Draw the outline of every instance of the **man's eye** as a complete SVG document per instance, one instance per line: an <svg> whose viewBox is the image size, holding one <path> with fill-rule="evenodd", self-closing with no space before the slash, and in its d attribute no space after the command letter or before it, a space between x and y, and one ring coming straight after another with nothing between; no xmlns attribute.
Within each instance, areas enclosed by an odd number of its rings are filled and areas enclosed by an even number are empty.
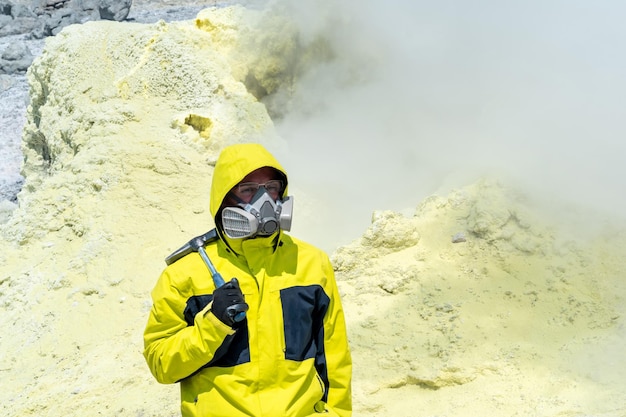
<svg viewBox="0 0 626 417"><path fill-rule="evenodd" d="M275 185L268 185L266 188L268 192L274 193L278 193L280 189L280 187Z"/></svg>
<svg viewBox="0 0 626 417"><path fill-rule="evenodd" d="M275 180L271 180L273 181L268 181L265 185L265 186L268 191L268 192L275 193L279 193L281 189L282 185L281 181Z"/></svg>
<svg viewBox="0 0 626 417"><path fill-rule="evenodd" d="M243 194L252 194L256 193L256 188L252 186L242 186L244 187L240 187L239 191Z"/></svg>

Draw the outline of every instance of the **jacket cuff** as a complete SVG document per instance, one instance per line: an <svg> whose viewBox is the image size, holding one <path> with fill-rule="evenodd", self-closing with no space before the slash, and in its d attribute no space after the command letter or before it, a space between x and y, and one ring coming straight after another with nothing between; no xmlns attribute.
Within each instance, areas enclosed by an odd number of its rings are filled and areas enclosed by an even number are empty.
<svg viewBox="0 0 626 417"><path fill-rule="evenodd" d="M212 302L211 302L202 310L195 316L194 321L197 328L201 330L202 334L207 334L207 332L214 334L222 335L224 337L235 334L235 330L229 326L224 323L215 316L211 310Z"/></svg>

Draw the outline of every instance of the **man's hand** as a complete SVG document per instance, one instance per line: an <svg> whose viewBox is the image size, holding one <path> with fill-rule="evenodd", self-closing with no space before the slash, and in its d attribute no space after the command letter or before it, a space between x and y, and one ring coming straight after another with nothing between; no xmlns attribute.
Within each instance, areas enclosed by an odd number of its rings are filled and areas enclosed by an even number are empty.
<svg viewBox="0 0 626 417"><path fill-rule="evenodd" d="M231 327L237 322L242 321L245 317L245 313L248 309L248 305L245 301L237 279L233 278L229 282L218 288L213 293L213 298L211 310L216 317L225 324Z"/></svg>

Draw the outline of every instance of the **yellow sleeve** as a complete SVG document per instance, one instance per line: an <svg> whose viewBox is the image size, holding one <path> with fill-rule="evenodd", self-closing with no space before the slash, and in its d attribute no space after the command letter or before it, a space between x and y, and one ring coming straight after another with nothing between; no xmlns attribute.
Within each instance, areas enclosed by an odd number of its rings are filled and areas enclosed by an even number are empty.
<svg viewBox="0 0 626 417"><path fill-rule="evenodd" d="M210 310L211 303L196 315L193 326L188 326L184 318L184 311L189 294L174 285L176 281L173 277L175 274L169 266L161 275L152 293L152 299L153 303L144 333L144 356L153 375L161 383L174 383L189 376L210 362L216 351L228 336L234 334L234 330L217 319Z"/></svg>

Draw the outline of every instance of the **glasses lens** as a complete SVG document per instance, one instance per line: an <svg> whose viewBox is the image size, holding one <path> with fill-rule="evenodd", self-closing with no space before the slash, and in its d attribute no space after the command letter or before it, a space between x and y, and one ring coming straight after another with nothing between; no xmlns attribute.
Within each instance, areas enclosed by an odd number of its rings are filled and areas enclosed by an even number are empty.
<svg viewBox="0 0 626 417"><path fill-rule="evenodd" d="M249 182L247 183L243 183L239 184L238 189L238 193L243 196L250 196L254 195L257 191L259 187L258 183Z"/></svg>
<svg viewBox="0 0 626 417"><path fill-rule="evenodd" d="M268 192L269 193L275 194L279 194L282 188L282 181L278 180L273 180L266 182L264 186Z"/></svg>
<svg viewBox="0 0 626 417"><path fill-rule="evenodd" d="M264 186L268 193L273 194L279 194L282 190L282 180L271 180L263 184L261 184L252 182L242 183L238 185L237 191L240 196L250 197L254 195L258 190L260 186Z"/></svg>

